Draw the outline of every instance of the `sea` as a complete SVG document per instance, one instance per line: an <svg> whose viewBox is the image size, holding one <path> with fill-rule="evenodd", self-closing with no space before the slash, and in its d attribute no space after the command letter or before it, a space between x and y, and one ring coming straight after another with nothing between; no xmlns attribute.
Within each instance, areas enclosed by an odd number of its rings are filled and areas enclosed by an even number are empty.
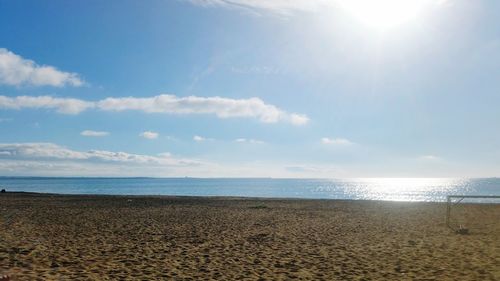
<svg viewBox="0 0 500 281"><path fill-rule="evenodd" d="M56 177L0 177L0 189L11 191L68 194L140 195L200 196L260 197L275 198L334 199L365 200L412 201L442 202L446 200L446 195L477 195L500 196L500 178L466 178L462 179L450 178L366 178L344 179L298 179L264 178L78 178ZM492 199L486 199L476 198L474 202L490 202ZM500 203L500 199L494 199L494 203Z"/></svg>

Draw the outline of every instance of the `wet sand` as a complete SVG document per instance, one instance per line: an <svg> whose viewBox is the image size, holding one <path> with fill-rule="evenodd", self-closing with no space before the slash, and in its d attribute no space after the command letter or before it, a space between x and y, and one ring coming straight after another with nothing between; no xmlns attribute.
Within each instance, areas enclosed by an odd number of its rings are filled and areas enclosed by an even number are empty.
<svg viewBox="0 0 500 281"><path fill-rule="evenodd" d="M15 280L500 280L500 205L471 205L467 212L469 220L478 223L467 235L458 235L446 227L444 219L446 205L441 203L413 203L366 201L249 199L241 198L71 196L16 193L0 194L0 275L8 273Z"/></svg>

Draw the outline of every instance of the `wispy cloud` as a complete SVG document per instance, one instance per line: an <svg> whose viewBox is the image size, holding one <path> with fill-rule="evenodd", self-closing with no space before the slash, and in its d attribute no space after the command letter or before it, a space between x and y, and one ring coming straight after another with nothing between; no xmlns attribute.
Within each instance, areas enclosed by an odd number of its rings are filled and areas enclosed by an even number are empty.
<svg viewBox="0 0 500 281"><path fill-rule="evenodd" d="M50 86L61 87L67 85L78 87L83 85L84 81L75 73L61 71L52 66L42 65L37 65L34 61L22 58L22 57L4 48L0 48L0 84L3 84L15 86L25 85L42 86Z"/></svg>
<svg viewBox="0 0 500 281"><path fill-rule="evenodd" d="M244 74L255 74L270 75L274 75L279 74L282 72L278 69L273 67L265 66L244 66L238 67L234 66L230 68L233 73Z"/></svg>
<svg viewBox="0 0 500 281"><path fill-rule="evenodd" d="M193 135L193 140L197 142L212 141L216 140L212 138L208 138L197 135L195 135L194 137Z"/></svg>
<svg viewBox="0 0 500 281"><path fill-rule="evenodd" d="M25 159L30 158L40 158L63 159L85 159L86 157L83 153L71 150L49 143L10 143L6 144L0 144L0 152L4 156L9 156L16 159L23 158Z"/></svg>
<svg viewBox="0 0 500 281"><path fill-rule="evenodd" d="M23 109L27 108L40 109L53 109L60 113L67 114L78 114L90 108L92 108L96 105L94 103L78 99L70 98L56 98L49 96L20 96L14 97L0 96L0 108L9 109Z"/></svg>
<svg viewBox="0 0 500 281"><path fill-rule="evenodd" d="M198 159L178 157L167 152L151 155L101 150L94 150L82 151L69 148L52 143L0 143L0 175L22 175L31 176L35 175L46 176L137 176L180 177L184 176L207 177L219 176L224 177L236 177L241 175L259 177L267 176L298 177L330 176L338 174L329 169L317 167L312 168L300 165L267 164L260 162L242 162L237 165L233 163L227 164L221 164ZM285 166L295 166L285 168Z"/></svg>
<svg viewBox="0 0 500 281"><path fill-rule="evenodd" d="M123 152L116 152L100 150L79 151L70 149L51 143L0 143L0 158L14 160L27 160L78 161L114 162L138 164L173 165L198 165L197 161L182 159L175 159L168 153L163 153L157 156L134 154Z"/></svg>
<svg viewBox="0 0 500 281"><path fill-rule="evenodd" d="M433 161L437 161L443 159L441 158L440 157L435 155L430 155L430 154L428 155L423 155L418 157L419 160Z"/></svg>
<svg viewBox="0 0 500 281"><path fill-rule="evenodd" d="M88 137L101 137L108 136L110 132L102 131L85 130L81 132L80 135Z"/></svg>
<svg viewBox="0 0 500 281"><path fill-rule="evenodd" d="M159 133L150 131L145 131L138 135L140 136L147 139L157 139L159 135Z"/></svg>
<svg viewBox="0 0 500 281"><path fill-rule="evenodd" d="M14 97L0 96L0 108L13 109L33 108L54 109L59 113L72 114L77 114L92 108L96 108L105 111L112 111L117 112L130 110L141 111L147 113L161 113L185 115L190 114L213 114L220 118L254 118L266 123L286 122L296 125L303 125L308 123L309 119L305 114L289 113L273 105L267 104L259 98L240 99L236 99L217 97L199 97L195 96L181 97L165 94L147 98L126 97L118 98L107 98L96 102L70 98L54 98L50 96L22 96Z"/></svg>
<svg viewBox="0 0 500 281"><path fill-rule="evenodd" d="M171 141L179 141L178 138L177 138L173 136L164 136L165 139Z"/></svg>
<svg viewBox="0 0 500 281"><path fill-rule="evenodd" d="M293 165L285 166L284 169L289 173L289 177L309 177L328 178L332 178L341 176L346 175L346 171L339 167L332 165L326 165L302 164Z"/></svg>
<svg viewBox="0 0 500 281"><path fill-rule="evenodd" d="M350 145L354 144L354 143L347 139L343 138L333 138L323 137L321 140L322 143L328 145Z"/></svg>
<svg viewBox="0 0 500 281"><path fill-rule="evenodd" d="M289 15L298 12L306 12L317 11L325 7L331 6L335 1L329 0L253 0L187 0L196 5L204 7L221 7L233 9L241 9L254 12L259 14L262 13L272 13L282 15Z"/></svg>
<svg viewBox="0 0 500 281"><path fill-rule="evenodd" d="M216 67L215 68L216 63L214 62L213 61L210 65L201 71L200 71L195 74L191 83L188 87L188 92L190 92L197 86L199 82L210 75L215 71Z"/></svg>
<svg viewBox="0 0 500 281"><path fill-rule="evenodd" d="M173 156L169 153L162 153L155 155L148 155L100 150L79 151L70 149L53 143L0 143L0 173L4 175L23 175L62 176L176 176L189 175L195 171L201 174L211 169L212 164L195 159L181 158Z"/></svg>
<svg viewBox="0 0 500 281"><path fill-rule="evenodd" d="M260 140L252 139L243 138L242 138L235 139L235 142L242 143L261 144L264 144L265 142Z"/></svg>

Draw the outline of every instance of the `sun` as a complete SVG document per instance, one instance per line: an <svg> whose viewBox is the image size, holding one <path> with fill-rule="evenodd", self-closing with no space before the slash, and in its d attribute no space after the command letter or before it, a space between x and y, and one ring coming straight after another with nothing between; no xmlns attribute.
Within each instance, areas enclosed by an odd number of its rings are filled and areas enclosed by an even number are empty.
<svg viewBox="0 0 500 281"><path fill-rule="evenodd" d="M384 30L396 27L409 22L417 20L422 11L429 2L431 0L340 0L340 5L351 14L367 26L381 30Z"/></svg>

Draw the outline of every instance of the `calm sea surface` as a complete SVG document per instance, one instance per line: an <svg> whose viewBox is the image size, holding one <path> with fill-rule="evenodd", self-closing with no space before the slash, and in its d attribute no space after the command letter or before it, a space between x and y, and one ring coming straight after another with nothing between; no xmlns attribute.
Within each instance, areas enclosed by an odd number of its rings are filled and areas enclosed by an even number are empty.
<svg viewBox="0 0 500 281"><path fill-rule="evenodd" d="M53 193L70 194L103 194L126 195L175 195L198 196L233 196L256 197L307 198L346 199L389 200L404 201L444 201L446 196L450 194L467 195L500 195L500 178L462 179L414 178L339 179L247 179L241 178L237 179L163 178L42 178L0 177L0 188L4 188L8 191L19 191Z"/></svg>

